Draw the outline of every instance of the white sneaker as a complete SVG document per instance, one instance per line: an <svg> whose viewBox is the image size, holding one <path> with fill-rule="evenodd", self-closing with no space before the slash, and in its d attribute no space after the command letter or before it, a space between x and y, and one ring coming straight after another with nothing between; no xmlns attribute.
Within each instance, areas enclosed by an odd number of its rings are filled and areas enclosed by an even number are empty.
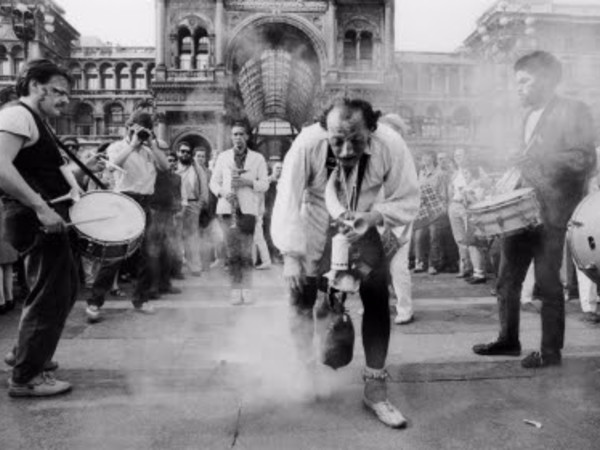
<svg viewBox="0 0 600 450"><path fill-rule="evenodd" d="M247 304L253 304L254 302L254 298L253 293L251 289L243 289L241 293L242 298L244 303Z"/></svg>
<svg viewBox="0 0 600 450"><path fill-rule="evenodd" d="M145 302L138 306L134 306L134 311L141 313L150 315L155 314L156 310L153 305L152 306L149 302Z"/></svg>
<svg viewBox="0 0 600 450"><path fill-rule="evenodd" d="M244 302L243 294L241 289L232 289L230 295L230 303L235 306L242 305Z"/></svg>
<svg viewBox="0 0 600 450"><path fill-rule="evenodd" d="M95 305L88 305L85 311L87 318L87 319L89 323L94 323L98 322L101 318L101 312L99 307Z"/></svg>
<svg viewBox="0 0 600 450"><path fill-rule="evenodd" d="M366 407L371 410L382 423L392 428L403 428L407 426L407 421L400 411L388 400L373 402L365 397L364 396L363 401Z"/></svg>
<svg viewBox="0 0 600 450"><path fill-rule="evenodd" d="M46 397L58 395L70 391L72 387L70 383L58 380L53 377L50 372L43 372L27 383L23 384L16 383L10 378L9 383L8 395L11 397Z"/></svg>
<svg viewBox="0 0 600 450"><path fill-rule="evenodd" d="M411 315L399 314L394 318L394 323L398 325L406 325L412 323L414 320L414 315Z"/></svg>

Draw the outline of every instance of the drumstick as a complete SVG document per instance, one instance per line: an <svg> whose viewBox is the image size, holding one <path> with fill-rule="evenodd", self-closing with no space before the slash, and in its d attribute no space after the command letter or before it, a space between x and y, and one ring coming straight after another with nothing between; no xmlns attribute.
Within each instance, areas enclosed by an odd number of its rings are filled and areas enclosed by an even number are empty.
<svg viewBox="0 0 600 450"><path fill-rule="evenodd" d="M77 201L80 199L74 197L71 192L70 193L60 196L49 201L48 203L52 205L58 203L69 200Z"/></svg>
<svg viewBox="0 0 600 450"><path fill-rule="evenodd" d="M121 173L126 174L127 172L126 170L119 166L114 163L110 162L109 160L105 160L105 164L109 167L121 172Z"/></svg>
<svg viewBox="0 0 600 450"><path fill-rule="evenodd" d="M65 223L65 227L68 228L79 225L96 222L108 220L117 217L116 213L115 215L98 217L89 219L80 220L78 221ZM46 232L48 230L44 227L40 227L42 231Z"/></svg>
<svg viewBox="0 0 600 450"><path fill-rule="evenodd" d="M115 215L98 217L94 218L81 220L73 222L69 222L64 225L67 227L75 226L100 221L108 220L117 217L116 213Z"/></svg>

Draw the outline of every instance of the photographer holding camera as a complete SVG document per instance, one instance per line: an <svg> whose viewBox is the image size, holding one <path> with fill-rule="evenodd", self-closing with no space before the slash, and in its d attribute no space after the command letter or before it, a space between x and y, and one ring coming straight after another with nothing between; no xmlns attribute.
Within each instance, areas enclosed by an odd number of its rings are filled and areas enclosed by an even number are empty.
<svg viewBox="0 0 600 450"><path fill-rule="evenodd" d="M122 140L115 142L108 147L107 152L109 162L108 166L114 168L115 184L115 191L127 195L137 202L144 210L146 214L146 229L148 229L151 219L151 212L149 207L150 197L154 192L156 180L157 170L164 171L170 169L164 149L160 148L153 130L154 125L151 114L141 111L136 111L131 115L126 124L126 135ZM138 252L134 255L137 272L137 282L132 301L135 311L146 313L154 313L153 307L147 303L151 296L152 279L149 268L148 243L146 235ZM92 287L92 295L88 302L86 313L89 321L94 322L100 319L100 309L104 302L104 297L111 287L120 262L103 265Z"/></svg>

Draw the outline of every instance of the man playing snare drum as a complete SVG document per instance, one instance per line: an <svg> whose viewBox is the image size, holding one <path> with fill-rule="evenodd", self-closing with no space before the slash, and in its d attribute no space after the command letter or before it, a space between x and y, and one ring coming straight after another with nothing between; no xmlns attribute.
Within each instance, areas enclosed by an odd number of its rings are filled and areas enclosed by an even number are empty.
<svg viewBox="0 0 600 450"><path fill-rule="evenodd" d="M585 193L586 182L596 163L592 117L587 106L579 101L562 98L554 94L562 73L561 63L552 55L542 51L537 51L519 58L514 67L518 94L522 104L528 111L524 123L522 138L522 151L515 162L521 171L520 187L533 187L541 207L542 226L534 229L529 229L503 239L501 245L501 260L497 285L500 321L500 333L498 339L492 343L475 345L472 350L478 355L521 355L519 332L520 291L529 265L533 259L535 270L535 279L540 288L543 304L541 313L542 325L541 351L529 354L522 362L523 368L538 368L560 364L564 338L565 320L565 306L559 273L561 264L567 223L576 206Z"/></svg>
<svg viewBox="0 0 600 450"><path fill-rule="evenodd" d="M65 161L57 145L56 137L46 124L47 119L60 116L69 101L70 79L67 72L48 60L32 60L25 65L15 82L20 101L0 111L0 190L5 194L6 238L19 252L27 254L27 277L30 282L30 293L26 298L19 327L17 347L5 359L6 363L14 367L9 383L8 394L13 397L37 397L57 395L69 391L72 386L67 382L56 380L50 373L58 366L52 359L67 318L76 298L78 283L77 260L71 245L66 225L68 202L63 202L50 207L47 200L63 196L74 188L64 171Z"/></svg>

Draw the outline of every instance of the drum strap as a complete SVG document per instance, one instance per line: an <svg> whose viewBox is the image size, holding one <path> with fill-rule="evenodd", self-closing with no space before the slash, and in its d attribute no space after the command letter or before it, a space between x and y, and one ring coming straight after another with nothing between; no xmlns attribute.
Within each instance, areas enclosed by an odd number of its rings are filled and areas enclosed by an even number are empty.
<svg viewBox="0 0 600 450"><path fill-rule="evenodd" d="M45 121L41 120L40 121L49 135L60 149L64 151L69 157L83 172L86 175L98 186L105 190L108 189L106 184L100 180L96 176L82 161L78 159L76 155L67 148L58 138L53 130L47 125ZM39 117L29 106L22 102L19 103L26 108L32 115Z"/></svg>

